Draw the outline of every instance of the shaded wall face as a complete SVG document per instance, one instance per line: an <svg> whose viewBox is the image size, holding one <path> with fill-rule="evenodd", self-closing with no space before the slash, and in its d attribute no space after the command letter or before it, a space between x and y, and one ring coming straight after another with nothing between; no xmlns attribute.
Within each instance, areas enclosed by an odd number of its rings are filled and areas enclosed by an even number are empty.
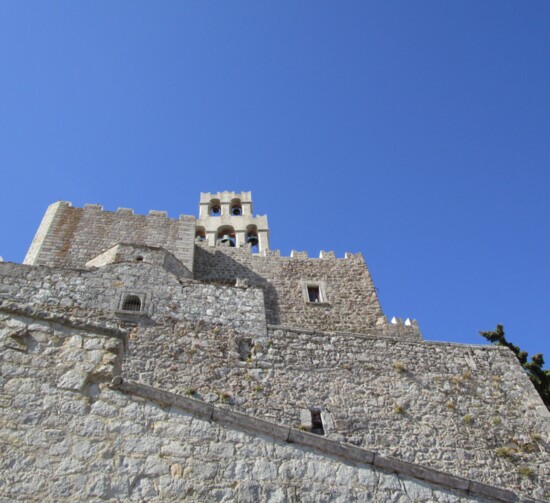
<svg viewBox="0 0 550 503"><path fill-rule="evenodd" d="M411 498L425 501L478 501L473 498L406 477L386 472L368 465L352 466L315 452L195 418L180 409L163 407L151 401L133 398L108 388L113 370L112 362L120 358L118 339L29 318L8 316L0 311L0 339L3 373L0 389L4 406L0 410L0 436L4 439L0 463L4 483L0 485L0 498L11 501L64 501L89 500L146 501L238 501L242 502L319 501L394 501ZM21 334L26 343L14 348L18 338L13 334Z"/></svg>
<svg viewBox="0 0 550 503"><path fill-rule="evenodd" d="M110 212L95 208L74 208L61 201L49 207L24 262L30 265L44 265L83 268L86 262L118 243L130 243L166 248L191 271L193 266L195 223L194 217L183 217L178 220L170 219L162 215L135 215L127 211Z"/></svg>
<svg viewBox="0 0 550 503"><path fill-rule="evenodd" d="M195 279L209 282L240 279L246 279L264 289L268 323L280 325L295 326L328 331L361 332L376 325L383 315L372 280L362 257L353 257L346 259L338 259L331 257L319 259L280 257L268 252L267 256L254 255L245 249L197 246L195 253L194 272ZM318 288L318 301L312 302L308 297L308 287Z"/></svg>

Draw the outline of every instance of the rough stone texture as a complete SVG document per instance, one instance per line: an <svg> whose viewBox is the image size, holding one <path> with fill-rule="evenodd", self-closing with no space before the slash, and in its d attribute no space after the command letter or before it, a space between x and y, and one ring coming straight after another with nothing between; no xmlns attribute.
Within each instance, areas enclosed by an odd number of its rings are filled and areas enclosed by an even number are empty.
<svg viewBox="0 0 550 503"><path fill-rule="evenodd" d="M160 267L146 262L109 264L99 269L85 270L73 270L44 267L39 268L4 262L0 264L0 298L38 306L43 305L85 310L80 316L101 318L106 314L120 311L125 294L136 294L143 299L143 313L118 313L130 320L140 320L154 325L153 317L163 317L164 321L170 323L172 319L177 320L200 321L227 326L238 332L260 336L265 335L266 329L262 290L255 288L241 288L204 284L191 280L179 278Z"/></svg>
<svg viewBox="0 0 550 503"><path fill-rule="evenodd" d="M206 282L231 282L237 280L245 280L264 289L267 323L330 331L353 332L363 333L367 330L376 328L392 334L397 328L387 322L382 312L372 280L361 254L351 255L342 260L328 254L323 258L313 259L306 256L280 257L278 252L267 251L264 255L253 254L246 248L214 247L198 243L195 255L194 278ZM304 289L306 284L321 284L326 294L326 302L318 303L307 302ZM398 335L419 338L420 334L416 327L404 327Z"/></svg>
<svg viewBox="0 0 550 503"><path fill-rule="evenodd" d="M136 215L126 209L116 212L103 211L100 205L87 205L83 208L75 208L66 202L58 202L51 205L47 211L24 261L24 264L72 267L83 267L85 263L118 243L129 243L161 247L172 253L187 269L192 270L194 249L195 219L191 216L183 216L178 220L169 219L164 212L151 212L150 216Z"/></svg>
<svg viewBox="0 0 550 503"><path fill-rule="evenodd" d="M550 479L550 461L548 439L550 421L546 409L511 352L505 348L410 341L344 334L269 329L267 337L251 338L250 356L244 358L239 350L242 336L206 325L179 323L164 327L145 328L133 336L122 371L129 378L181 394L190 393L207 401L252 415L297 427L304 423L301 417L314 407L323 409L326 438L344 441L425 466L488 483L494 483L516 490L522 488L548 498L549 494L537 489L537 483ZM536 481L520 476L520 470L528 469L537 474ZM508 458L496 456L503 448L513 450Z"/></svg>
<svg viewBox="0 0 550 503"><path fill-rule="evenodd" d="M234 427L200 419L177 407L169 407L110 389L106 384L116 370L115 363L121 353L121 340L27 317L5 316L0 311L2 380L0 386L3 411L0 433L2 444L0 496L4 501L122 501L268 501L273 502L296 501L401 501L463 502L493 500L453 490L366 464L350 464L303 445L291 444ZM25 351L16 350L4 345L12 330L23 330L30 344ZM85 377L83 385L66 387L66 377L69 373Z"/></svg>
<svg viewBox="0 0 550 503"><path fill-rule="evenodd" d="M193 278L192 272L188 269L173 255L162 248L130 244L117 244L86 263L86 267L102 267L111 263L134 262L144 262L159 266L171 273L179 278Z"/></svg>
<svg viewBox="0 0 550 503"><path fill-rule="evenodd" d="M124 208L113 214L93 205L80 210L58 202L49 208L26 259L27 265L0 262L0 439L3 450L0 501L127 500L146 501L481 501L513 501L533 497L550 501L550 415L512 353L504 348L425 342L416 324L389 323L383 313L362 255L337 259L329 252L315 260L300 252L284 258L272 250L254 255L249 248L210 247L199 242L193 254L193 217L170 221L162 211L139 217ZM307 285L318 286L322 302L308 302ZM325 436L307 434L319 429L320 418ZM120 390L107 387L115 375ZM124 302L131 295L138 310Z"/></svg>

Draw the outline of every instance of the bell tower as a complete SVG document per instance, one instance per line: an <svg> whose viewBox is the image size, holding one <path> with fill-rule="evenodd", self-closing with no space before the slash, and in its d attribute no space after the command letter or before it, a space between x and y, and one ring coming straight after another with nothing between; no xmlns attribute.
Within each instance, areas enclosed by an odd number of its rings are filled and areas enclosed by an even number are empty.
<svg viewBox="0 0 550 503"><path fill-rule="evenodd" d="M253 215L253 207L251 191L238 193L225 191L216 193L200 193L199 216L196 222L196 239L207 242L209 246L251 247L253 252L259 253L269 248L269 229L266 215Z"/></svg>

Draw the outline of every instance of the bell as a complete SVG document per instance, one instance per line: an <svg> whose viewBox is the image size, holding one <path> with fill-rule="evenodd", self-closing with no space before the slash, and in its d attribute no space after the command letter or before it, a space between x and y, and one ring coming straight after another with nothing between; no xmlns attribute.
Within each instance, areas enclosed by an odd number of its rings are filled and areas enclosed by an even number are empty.
<svg viewBox="0 0 550 503"><path fill-rule="evenodd" d="M258 245L258 238L256 235L252 234L247 236L247 243L252 244L250 245L254 246Z"/></svg>
<svg viewBox="0 0 550 503"><path fill-rule="evenodd" d="M224 234L220 240L220 243L224 244L228 244L227 243L232 247L236 246L235 245L235 243L231 236L227 234Z"/></svg>

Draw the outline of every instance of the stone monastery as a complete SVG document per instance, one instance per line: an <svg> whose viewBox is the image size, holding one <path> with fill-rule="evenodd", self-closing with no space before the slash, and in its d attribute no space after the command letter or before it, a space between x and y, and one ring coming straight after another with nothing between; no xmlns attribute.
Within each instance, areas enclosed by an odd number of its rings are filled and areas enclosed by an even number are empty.
<svg viewBox="0 0 550 503"><path fill-rule="evenodd" d="M267 217L253 215L251 192L201 193L199 215L170 219L162 210L139 216L124 207L112 213L95 204L77 208L64 201L49 206L23 264L0 262L0 391L1 501L96 501L383 502L550 501L550 414L511 351L501 347L424 341L416 322L386 319L362 255L321 252L317 259L295 251L287 258L270 249Z"/></svg>

